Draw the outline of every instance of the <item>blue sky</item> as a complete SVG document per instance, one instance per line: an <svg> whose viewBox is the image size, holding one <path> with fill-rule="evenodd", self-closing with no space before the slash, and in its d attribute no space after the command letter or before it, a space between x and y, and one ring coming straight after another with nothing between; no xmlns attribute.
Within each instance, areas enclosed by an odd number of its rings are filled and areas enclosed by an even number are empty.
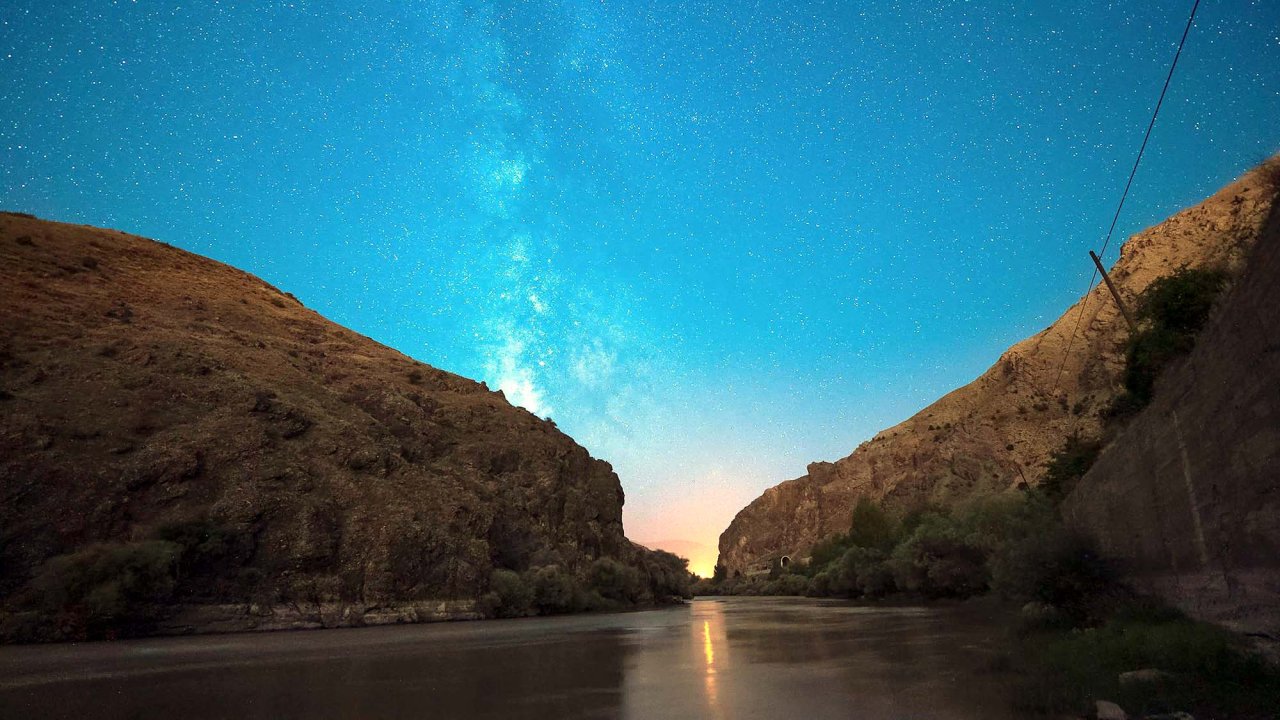
<svg viewBox="0 0 1280 720"><path fill-rule="evenodd" d="M739 508L766 487L803 473L806 462L846 456L859 442L982 372L1006 346L1044 327L1079 296L1091 270L1085 251L1100 244L1187 16L1190 2L919 2L651 3L573 0L539 3L191 3L9 0L0 10L0 206L54 219L113 227L170 242L259 274L330 318L433 365L482 380L558 425L618 470L626 490L628 534L639 540L687 539L710 544ZM1280 147L1280 4L1267 0L1205 0L1119 228L1122 237L1200 199Z"/></svg>

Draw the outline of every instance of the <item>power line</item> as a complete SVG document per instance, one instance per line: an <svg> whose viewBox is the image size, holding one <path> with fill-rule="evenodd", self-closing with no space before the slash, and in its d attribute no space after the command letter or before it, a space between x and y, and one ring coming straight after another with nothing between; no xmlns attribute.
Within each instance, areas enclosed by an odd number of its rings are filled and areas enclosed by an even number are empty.
<svg viewBox="0 0 1280 720"><path fill-rule="evenodd" d="M1098 256L1104 257L1144 154L1177 65L1194 20L1200 1L1195 0L1151 118L1122 194ZM1060 363L1050 395L1055 393L1076 335L1098 272L1096 267L1092 273L1066 349Z"/></svg>

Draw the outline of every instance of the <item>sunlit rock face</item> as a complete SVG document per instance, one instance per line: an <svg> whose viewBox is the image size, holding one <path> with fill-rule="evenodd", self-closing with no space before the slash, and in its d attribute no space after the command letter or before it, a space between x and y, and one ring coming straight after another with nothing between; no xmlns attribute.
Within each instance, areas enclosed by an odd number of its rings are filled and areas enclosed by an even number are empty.
<svg viewBox="0 0 1280 720"><path fill-rule="evenodd" d="M719 538L720 563L732 573L766 570L780 556L802 557L821 539L848 529L852 508L862 496L899 509L927 502L949 503L975 491L1038 483L1049 455L1072 433L1095 434L1100 430L1101 414L1118 393L1127 328L1106 288L1099 283L1084 300L1083 315L1078 302L1046 329L1008 349L991 368L973 382L950 393L901 424L881 432L842 460L810 464L806 475L771 488L741 511ZM1124 298L1133 299L1154 280L1184 266L1216 265L1238 274L1266 219L1274 194L1268 173L1256 169L1202 202L1127 240L1110 275Z"/></svg>
<svg viewBox="0 0 1280 720"><path fill-rule="evenodd" d="M592 557L635 553L622 534L623 492L614 471L554 427L479 383L427 366L325 319L292 297L237 269L152 241L112 231L0 214L0 599L17 597L44 561L95 542L148 540L163 528L213 528L225 547L191 600L379 603L476 597L494 568L554 564L575 568Z"/></svg>
<svg viewBox="0 0 1280 720"><path fill-rule="evenodd" d="M1089 538L1107 558L1113 571L1130 586L1161 598L1191 615L1261 637L1280 636L1280 603L1276 603L1276 588L1280 586L1280 351L1280 209L1276 207L1238 282L1222 296L1187 358L1171 364L1156 382L1153 400L1122 428L1061 505L1067 526Z"/></svg>

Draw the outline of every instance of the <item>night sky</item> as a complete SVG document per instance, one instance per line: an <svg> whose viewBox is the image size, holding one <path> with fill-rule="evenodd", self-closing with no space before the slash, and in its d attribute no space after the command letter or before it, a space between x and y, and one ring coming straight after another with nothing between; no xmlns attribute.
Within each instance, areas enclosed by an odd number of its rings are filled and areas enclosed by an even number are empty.
<svg viewBox="0 0 1280 720"><path fill-rule="evenodd" d="M0 207L53 219L111 227L166 241L253 272L338 322L433 365L487 382L614 464L627 491L627 534L640 541L688 540L710 545L736 512L764 488L803 473L806 462L845 456L860 442L983 372L1008 345L1045 327L1081 294L1092 268L1085 251L1101 244L1192 2L599 2L500 3L110 2L7 0L0 7ZM1204 0L1117 233L1121 238L1197 201L1280 148L1280 1ZM694 570L707 572L714 555L695 557Z"/></svg>

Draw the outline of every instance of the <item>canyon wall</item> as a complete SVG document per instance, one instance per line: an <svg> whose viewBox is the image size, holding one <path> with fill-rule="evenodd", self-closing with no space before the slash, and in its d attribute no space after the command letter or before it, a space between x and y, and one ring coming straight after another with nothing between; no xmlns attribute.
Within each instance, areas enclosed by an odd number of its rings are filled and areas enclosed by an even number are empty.
<svg viewBox="0 0 1280 720"><path fill-rule="evenodd" d="M0 601L16 608L33 596L32 581L53 557L86 550L105 565L113 557L91 549L106 543L164 552L170 541L186 546L177 601L188 604L240 603L242 625L272 626L273 608L335 624L464 615L488 585L491 569L554 565L575 573L596 557L635 559L644 553L622 535L623 492L615 472L559 430L477 382L431 367L323 318L291 296L238 269L153 241L117 232L3 213L0 221Z"/></svg>
<svg viewBox="0 0 1280 720"><path fill-rule="evenodd" d="M1220 300L1190 356L1168 369L1157 382L1154 400L1116 436L1062 506L1067 523L1091 537L1129 585L1160 596L1194 616L1276 638L1280 637L1280 210L1274 210L1242 277Z"/></svg>
<svg viewBox="0 0 1280 720"><path fill-rule="evenodd" d="M1127 328L1107 290L1100 284L1046 329L1006 350L992 367L975 380L945 396L901 424L881 432L840 461L810 463L805 475L770 488L740 512L721 536L719 562L730 573L762 572L781 556L804 557L819 540L848 530L852 508L862 496L898 510L928 502L947 503L978 490L1038 483L1048 457L1074 432L1096 437L1101 431L1104 411L1119 392ZM1271 209L1274 196L1272 175L1259 167L1198 204L1125 241L1111 275L1121 294L1131 300L1154 280L1184 266L1213 266L1239 273ZM1088 268L1088 256L1081 252L1081 269Z"/></svg>

